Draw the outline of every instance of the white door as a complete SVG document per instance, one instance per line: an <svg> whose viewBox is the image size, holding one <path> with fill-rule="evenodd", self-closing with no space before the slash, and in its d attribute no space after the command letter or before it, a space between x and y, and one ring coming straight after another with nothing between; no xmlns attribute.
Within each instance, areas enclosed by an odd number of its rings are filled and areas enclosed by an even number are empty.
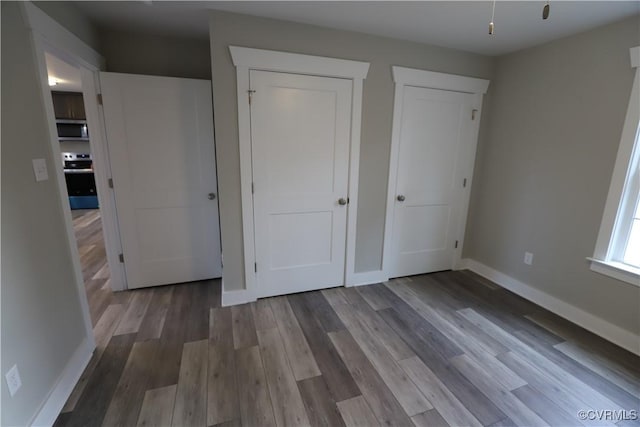
<svg viewBox="0 0 640 427"><path fill-rule="evenodd" d="M460 170L465 148L462 143L465 135L465 127L471 118L473 95L455 92L405 86L403 96L402 113L396 187L393 218L391 264L390 277L398 277L451 269L453 264L456 235L459 225L463 185Z"/></svg>
<svg viewBox="0 0 640 427"><path fill-rule="evenodd" d="M106 131L128 289L208 279L221 276L221 257L212 109L210 81L150 76L109 73L101 73L100 78Z"/></svg>
<svg viewBox="0 0 640 427"><path fill-rule="evenodd" d="M259 297L344 285L350 133L352 80L258 71L250 71L250 86L253 91L251 107L251 127L254 198L254 214L257 288Z"/></svg>

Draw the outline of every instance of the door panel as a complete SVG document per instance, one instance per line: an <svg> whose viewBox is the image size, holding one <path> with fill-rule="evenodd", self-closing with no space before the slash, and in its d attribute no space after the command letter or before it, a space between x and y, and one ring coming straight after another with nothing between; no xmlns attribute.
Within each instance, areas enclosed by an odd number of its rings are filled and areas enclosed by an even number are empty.
<svg viewBox="0 0 640 427"><path fill-rule="evenodd" d="M251 108L251 127L254 189L254 214L258 293L260 297L342 285L344 280L347 206L338 204L338 199L347 198L352 84L350 80L258 71L250 71L250 82L253 93Z"/></svg>
<svg viewBox="0 0 640 427"><path fill-rule="evenodd" d="M419 274L452 268L455 235L460 207L458 196L461 188L456 181L462 147L461 141L468 111L473 100L472 95L454 92L413 87L404 87L396 195L405 197L402 202L396 198L394 209L391 277Z"/></svg>
<svg viewBox="0 0 640 427"><path fill-rule="evenodd" d="M209 193L217 192L210 81L109 73L100 73L104 114L118 216L128 287L134 288L207 279L221 276L220 236L217 200L209 200Z"/></svg>
<svg viewBox="0 0 640 427"><path fill-rule="evenodd" d="M270 266L273 270L328 264L332 262L332 233L320 234L316 230L333 230L333 212L304 212L302 213L279 214L269 215L269 234L272 238L270 242Z"/></svg>

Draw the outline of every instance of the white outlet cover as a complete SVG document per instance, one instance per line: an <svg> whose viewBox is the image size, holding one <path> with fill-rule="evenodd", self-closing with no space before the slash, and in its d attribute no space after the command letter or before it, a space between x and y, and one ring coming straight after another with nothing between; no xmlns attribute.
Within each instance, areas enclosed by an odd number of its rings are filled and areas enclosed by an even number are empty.
<svg viewBox="0 0 640 427"><path fill-rule="evenodd" d="M528 265L532 265L533 261L533 254L529 252L525 252L524 259L524 263Z"/></svg>
<svg viewBox="0 0 640 427"><path fill-rule="evenodd" d="M22 384L17 365L13 365L13 367L7 372L5 376L8 387L10 394L10 396L14 396L20 388Z"/></svg>
<svg viewBox="0 0 640 427"><path fill-rule="evenodd" d="M48 172L46 163L45 159L40 158L36 159L32 159L34 175L37 182L48 180Z"/></svg>

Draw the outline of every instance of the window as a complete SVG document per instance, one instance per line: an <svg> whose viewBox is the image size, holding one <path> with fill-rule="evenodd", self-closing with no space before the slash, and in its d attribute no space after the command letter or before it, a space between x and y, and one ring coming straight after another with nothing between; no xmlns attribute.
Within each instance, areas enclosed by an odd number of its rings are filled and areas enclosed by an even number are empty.
<svg viewBox="0 0 640 427"><path fill-rule="evenodd" d="M636 268L640 268L640 170L638 166L640 158L640 147L638 143L638 131L636 131L636 136L634 140L634 147L625 185L623 189L622 196L612 240L610 259Z"/></svg>
<svg viewBox="0 0 640 427"><path fill-rule="evenodd" d="M640 268L640 194L636 194L636 207L635 212L631 220L629 235L623 257L624 263ZM636 175L638 175L638 168L636 168Z"/></svg>
<svg viewBox="0 0 640 427"><path fill-rule="evenodd" d="M640 74L638 67L640 63L640 47L631 48L632 66L636 67L636 72L615 166L595 251L593 258L588 258L591 262L591 269L598 272L635 285L640 286Z"/></svg>

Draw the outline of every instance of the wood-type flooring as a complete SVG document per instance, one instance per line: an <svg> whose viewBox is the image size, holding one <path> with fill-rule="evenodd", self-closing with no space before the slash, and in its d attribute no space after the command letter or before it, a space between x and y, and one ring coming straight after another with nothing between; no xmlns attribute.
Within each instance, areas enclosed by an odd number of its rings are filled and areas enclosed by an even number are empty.
<svg viewBox="0 0 640 427"><path fill-rule="evenodd" d="M354 288L338 288L270 298L239 306L220 308L220 280L215 280L114 293L110 289L97 210L75 218L97 345L94 356L58 419L55 426L383 426L564 426L639 425L640 358L468 271L440 272Z"/></svg>

